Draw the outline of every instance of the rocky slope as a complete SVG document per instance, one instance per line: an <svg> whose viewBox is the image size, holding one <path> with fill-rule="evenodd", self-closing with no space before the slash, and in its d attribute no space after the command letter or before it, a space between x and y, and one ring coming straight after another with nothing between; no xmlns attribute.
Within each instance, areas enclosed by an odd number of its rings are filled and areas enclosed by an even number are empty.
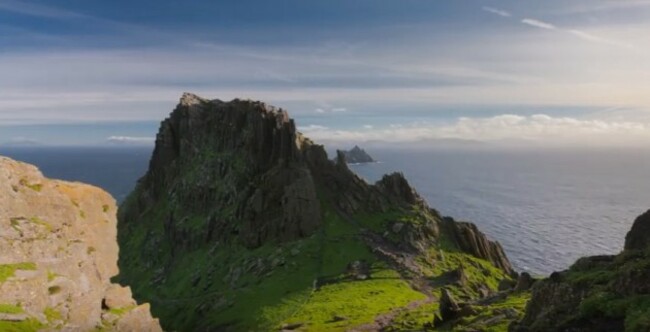
<svg viewBox="0 0 650 332"><path fill-rule="evenodd" d="M364 150L359 147L355 145L353 148L347 151L342 151L343 156L345 157L345 161L352 164L363 163L371 163L376 161Z"/></svg>
<svg viewBox="0 0 650 332"><path fill-rule="evenodd" d="M66 330L71 331L86 331L106 329L120 331L160 331L159 322L151 317L148 304L138 306L132 298L130 288L111 283L110 278L118 273L117 261L118 251L116 236L116 202L104 191L87 185L46 179L35 167L5 158L0 156L0 331Z"/></svg>
<svg viewBox="0 0 650 332"><path fill-rule="evenodd" d="M601 331L636 331L641 332L650 331L650 210L636 219L632 228L627 235L623 252L614 256L597 256L580 258L569 270L554 273L548 278L539 282L533 287L531 300L526 309L526 314L522 321L512 326L510 331L570 331L574 332Z"/></svg>
<svg viewBox="0 0 650 332"><path fill-rule="evenodd" d="M400 173L387 175L374 185L368 184L349 170L341 151L336 162L330 161L324 149L300 134L286 112L260 102L237 100L226 102L185 94L169 117L161 123L149 169L119 211L120 281L132 286L136 299L152 303L152 310L165 329L185 331L196 330L329 330L422 329L433 324L442 288L454 294L457 300L478 307L472 314L479 315L495 302L507 307L522 307L521 301L506 304L512 291L498 293L499 283L513 284L514 273L499 244L488 240L474 225L443 218L426 204ZM517 310L514 315L495 320L490 324L504 326L519 317ZM476 301L499 295L483 305ZM456 321L446 321L447 326L453 326Z"/></svg>

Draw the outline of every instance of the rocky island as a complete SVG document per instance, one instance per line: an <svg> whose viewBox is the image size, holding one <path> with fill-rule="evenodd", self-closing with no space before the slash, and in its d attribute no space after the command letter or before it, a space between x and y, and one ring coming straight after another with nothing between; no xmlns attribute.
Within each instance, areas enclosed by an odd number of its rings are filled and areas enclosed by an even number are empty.
<svg viewBox="0 0 650 332"><path fill-rule="evenodd" d="M524 284L516 292L517 277L499 244L488 239L472 224L444 217L428 206L399 173L388 175L372 186L349 170L340 150L336 162L329 160L324 148L297 132L295 123L285 111L260 102L245 100L222 101L206 99L186 93L169 117L161 123L149 169L119 210L120 281L132 287L136 299L152 303L152 310L166 330L260 331L265 330L336 331L412 330L461 324L477 328L484 326L504 327L521 317L527 295ZM491 313L496 310L505 314L496 318Z"/></svg>
<svg viewBox="0 0 650 332"><path fill-rule="evenodd" d="M365 150L356 145L353 148L347 151L340 151L344 157L346 162L351 164L370 163L376 162Z"/></svg>

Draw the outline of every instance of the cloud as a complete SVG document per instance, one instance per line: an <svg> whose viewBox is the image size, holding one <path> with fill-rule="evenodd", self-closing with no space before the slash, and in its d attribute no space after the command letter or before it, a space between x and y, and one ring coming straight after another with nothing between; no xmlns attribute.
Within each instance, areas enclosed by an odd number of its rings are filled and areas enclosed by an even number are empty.
<svg viewBox="0 0 650 332"><path fill-rule="evenodd" d="M112 144L136 145L152 145L155 141L155 137L143 137L121 136L111 136L106 139L106 141Z"/></svg>
<svg viewBox="0 0 650 332"><path fill-rule="evenodd" d="M39 17L60 19L83 18L88 18L88 16L75 12L56 8L23 1L7 0L0 0L0 11L7 11L27 15Z"/></svg>
<svg viewBox="0 0 650 332"><path fill-rule="evenodd" d="M39 145L42 143L41 142L34 138L22 136L18 136L14 137L11 137L8 141L1 145L10 146L30 146Z"/></svg>
<svg viewBox="0 0 650 332"><path fill-rule="evenodd" d="M582 119L570 117L555 117L544 114L525 116L510 114L503 114L491 117L479 118L461 117L452 123L446 124L415 123L400 125L393 124L383 128L362 126L363 130L339 130L322 127L314 127L309 134L310 138L327 142L361 142L374 141L397 142L414 142L439 139L457 139L498 143L523 141L541 145L557 146L578 145L640 145L650 139L650 126L645 122L619 121L611 121L600 119Z"/></svg>
<svg viewBox="0 0 650 332"><path fill-rule="evenodd" d="M485 6L481 8L487 12L500 16L505 17L511 17L512 15L508 12L507 11L491 7Z"/></svg>
<svg viewBox="0 0 650 332"><path fill-rule="evenodd" d="M323 114L326 113L341 113L346 112L349 110L347 108L337 107L320 107L313 110L317 113Z"/></svg>
<svg viewBox="0 0 650 332"><path fill-rule="evenodd" d="M327 129L329 128L324 126L311 124L312 125L304 126L300 126L299 125L298 130L304 132L316 131L320 131L329 130Z"/></svg>
<svg viewBox="0 0 650 332"><path fill-rule="evenodd" d="M543 29L552 30L556 30L557 28L555 25L542 21L534 19L529 18L525 18L521 20L521 24L522 23L535 27Z"/></svg>
<svg viewBox="0 0 650 332"><path fill-rule="evenodd" d="M371 125L365 124L367 125L363 125L364 130L365 129L369 129L368 130L375 128L373 127L375 126Z"/></svg>

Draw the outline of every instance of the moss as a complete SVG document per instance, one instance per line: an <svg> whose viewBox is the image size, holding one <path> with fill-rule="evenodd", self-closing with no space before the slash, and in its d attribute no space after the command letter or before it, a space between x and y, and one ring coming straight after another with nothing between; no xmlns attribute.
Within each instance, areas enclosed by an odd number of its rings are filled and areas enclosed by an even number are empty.
<svg viewBox="0 0 650 332"><path fill-rule="evenodd" d="M24 312L23 308L17 305L9 304L0 304L0 313L13 314L19 314L24 313Z"/></svg>
<svg viewBox="0 0 650 332"><path fill-rule="evenodd" d="M41 184L33 184L29 183L27 179L23 178L19 180L20 185L27 187L32 190L39 192L42 190L43 185Z"/></svg>
<svg viewBox="0 0 650 332"><path fill-rule="evenodd" d="M4 264L0 265L0 283L5 281L14 275L17 270L36 270L36 264L31 262L23 262L25 263L9 264Z"/></svg>
<svg viewBox="0 0 650 332"><path fill-rule="evenodd" d="M93 246L89 246L86 251L87 251L88 256L89 255L95 252L96 250Z"/></svg>
<svg viewBox="0 0 650 332"><path fill-rule="evenodd" d="M137 307L138 306L132 305L134 306L130 306L119 308L115 308L109 309L109 313L113 314L117 316L121 316Z"/></svg>
<svg viewBox="0 0 650 332"><path fill-rule="evenodd" d="M36 319L31 318L26 320L17 322L11 321L4 321L0 320L0 331L11 332L34 332L38 331L44 327L43 324Z"/></svg>
<svg viewBox="0 0 650 332"><path fill-rule="evenodd" d="M50 282L57 278L58 276L59 275L49 270L48 271L47 278L49 283Z"/></svg>
<svg viewBox="0 0 650 332"><path fill-rule="evenodd" d="M105 213L107 213L108 212L110 208L109 205L104 204L102 207L102 211Z"/></svg>
<svg viewBox="0 0 650 332"><path fill-rule="evenodd" d="M52 323L59 320L62 320L62 316L60 311L56 309L51 307L47 307L44 311L44 314L46 318L49 323Z"/></svg>

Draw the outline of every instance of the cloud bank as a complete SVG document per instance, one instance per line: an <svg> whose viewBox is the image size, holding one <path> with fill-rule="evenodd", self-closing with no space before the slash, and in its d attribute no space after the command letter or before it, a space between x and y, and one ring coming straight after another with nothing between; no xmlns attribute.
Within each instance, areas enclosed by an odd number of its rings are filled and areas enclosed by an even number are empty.
<svg viewBox="0 0 650 332"><path fill-rule="evenodd" d="M401 142L405 143L432 140L452 139L477 141L500 144L517 143L525 142L536 145L562 146L575 144L580 145L645 145L650 139L650 125L643 122L621 121L613 121L594 119L581 119L569 117L557 117L541 114L526 116L510 114L503 114L491 117L479 118L462 117L451 123L443 124L420 123L402 124L394 124L382 127L364 125L355 130L338 130L320 126L308 126L299 128L308 136L318 141L329 142L367 142L372 141Z"/></svg>

